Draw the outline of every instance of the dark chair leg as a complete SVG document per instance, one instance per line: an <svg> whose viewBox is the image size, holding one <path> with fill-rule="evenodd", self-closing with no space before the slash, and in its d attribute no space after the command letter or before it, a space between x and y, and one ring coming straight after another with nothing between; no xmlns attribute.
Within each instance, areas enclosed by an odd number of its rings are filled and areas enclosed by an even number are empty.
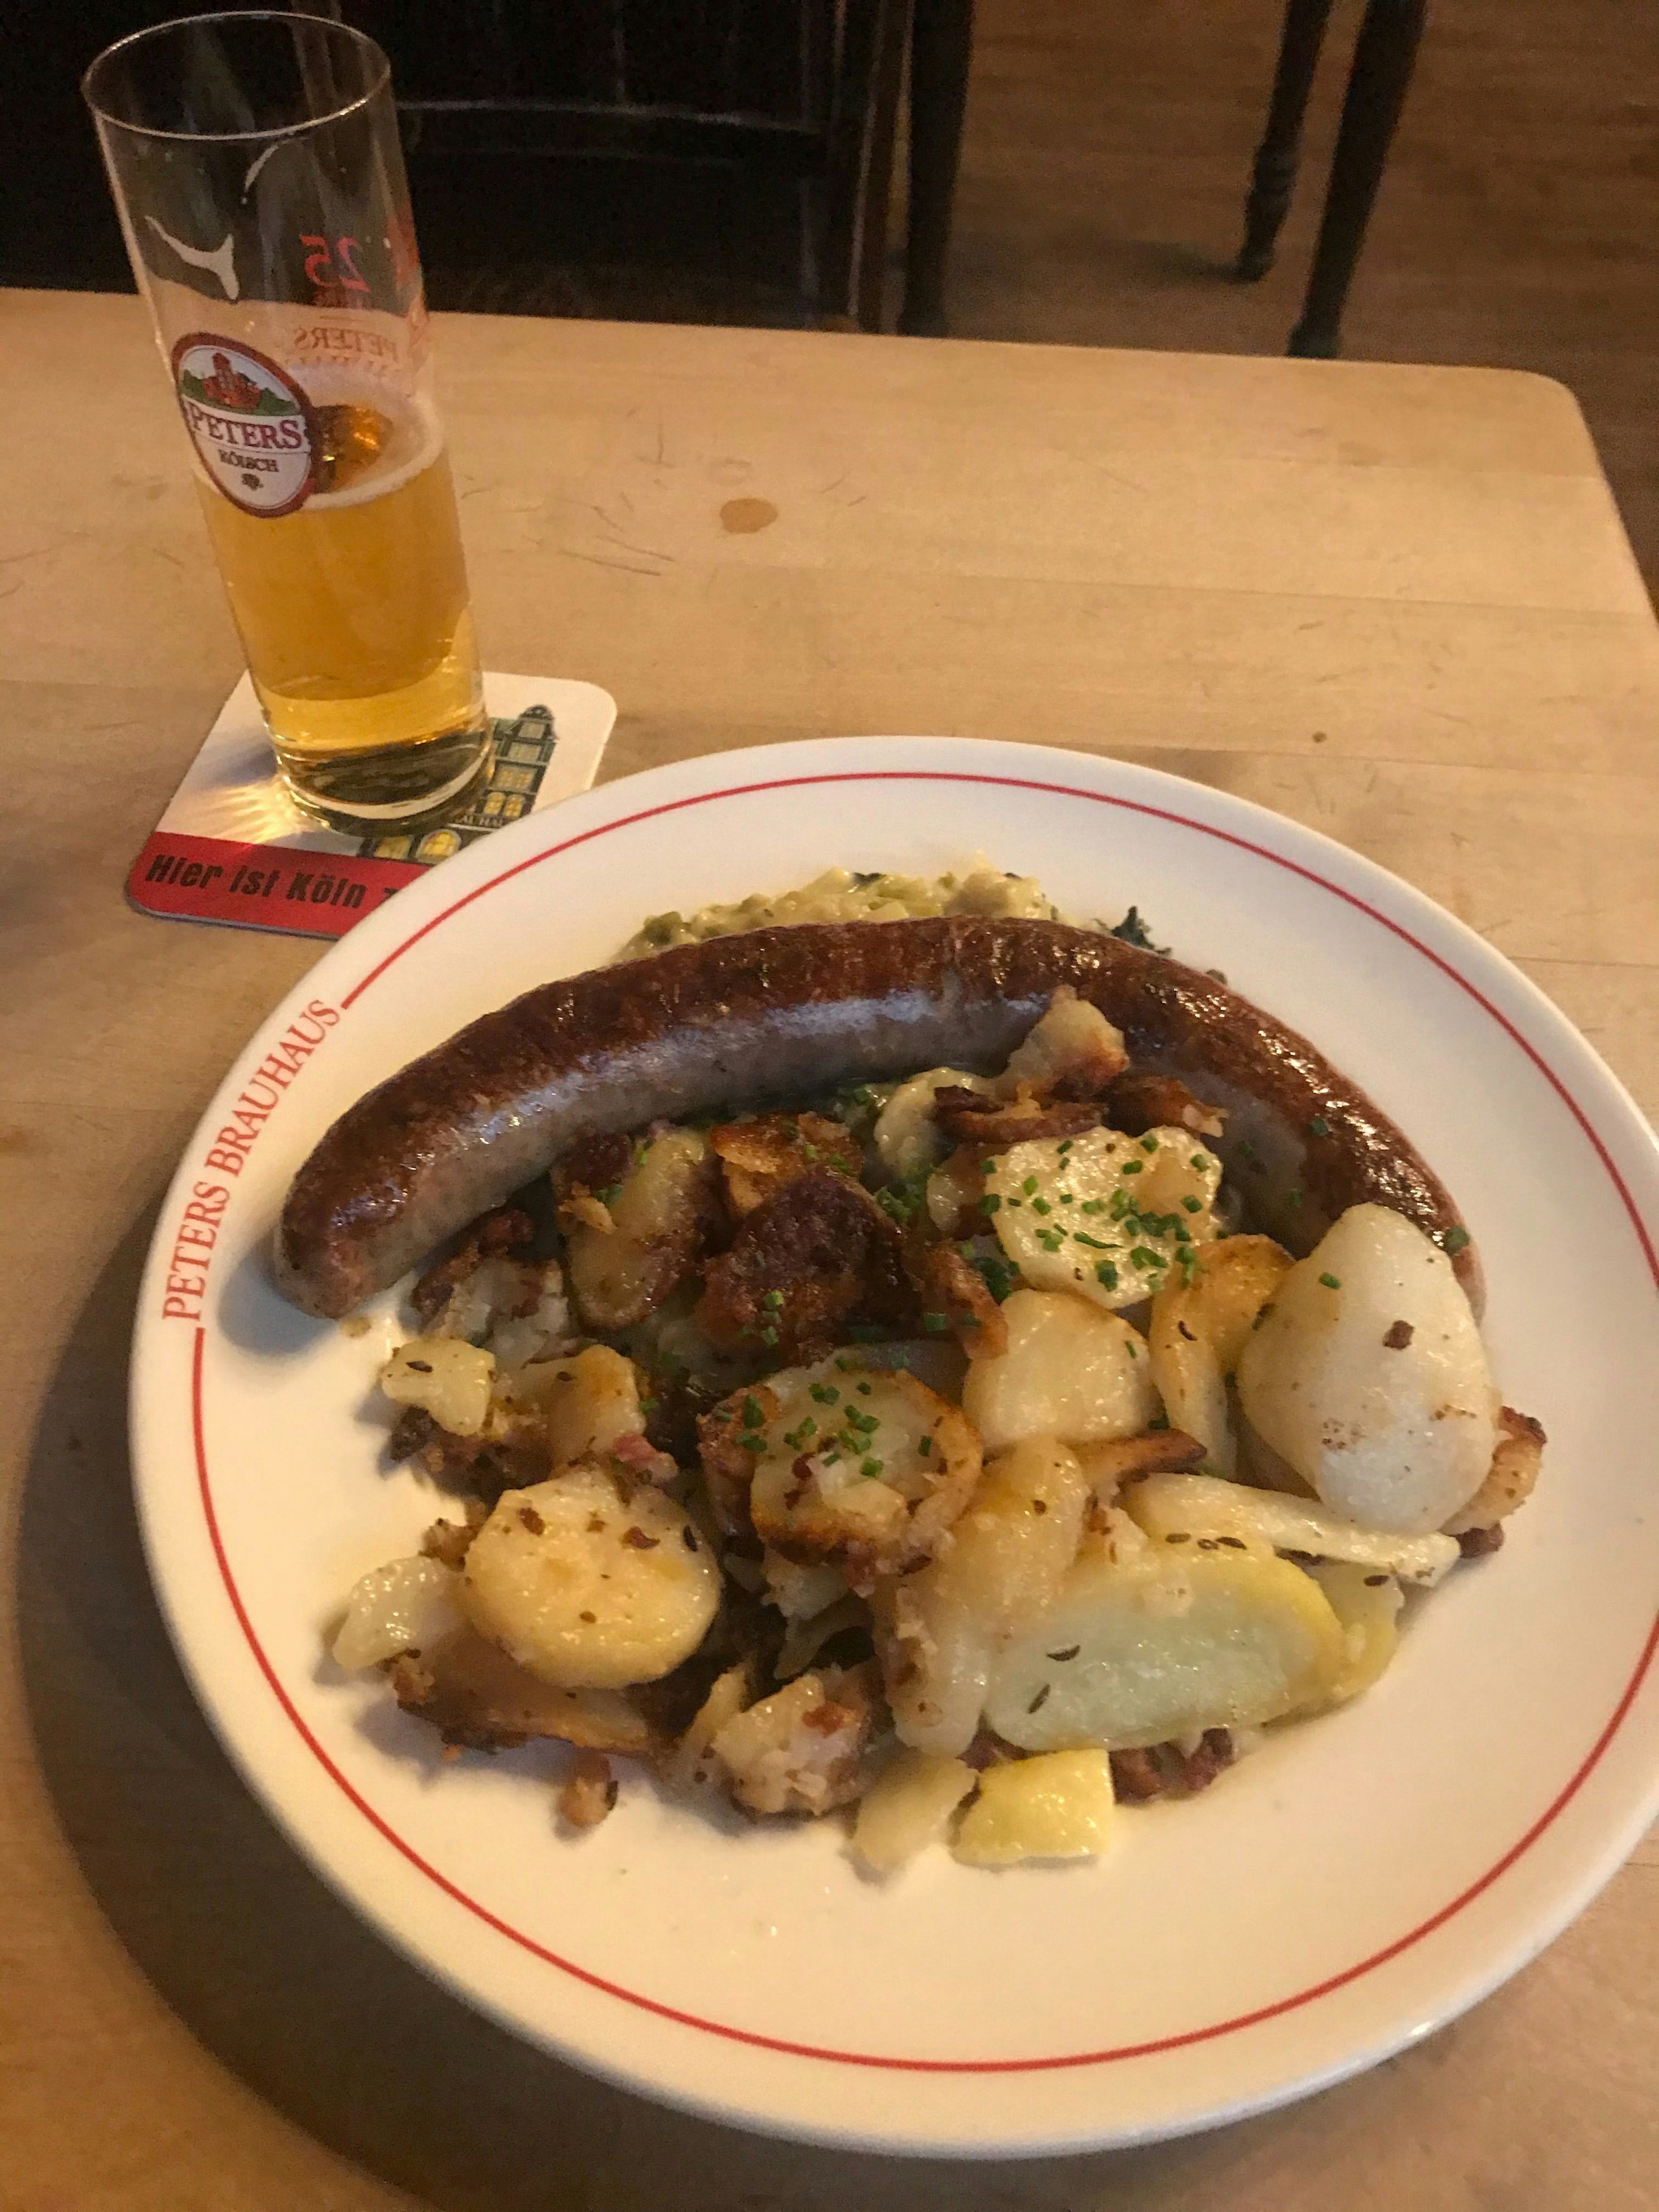
<svg viewBox="0 0 1659 2212"><path fill-rule="evenodd" d="M866 172L860 219L855 313L860 329L875 333L881 331L884 302L888 222L898 106L907 40L908 0L880 0Z"/></svg>
<svg viewBox="0 0 1659 2212"><path fill-rule="evenodd" d="M1277 69L1264 134L1255 157L1245 210L1245 235L1234 272L1242 282L1260 280L1273 265L1276 242L1289 206L1298 166L1305 112L1330 13L1332 0L1287 0Z"/></svg>
<svg viewBox="0 0 1659 2212"><path fill-rule="evenodd" d="M938 336L945 333L944 279L959 160L972 46L975 0L915 0L911 37L909 123L909 190L906 280L898 330L905 334Z"/></svg>
<svg viewBox="0 0 1659 2212"><path fill-rule="evenodd" d="M1369 0L1358 36L1333 163L1328 195L1302 317L1286 349L1291 356L1334 359L1340 350L1340 322L1385 162L1410 82L1425 18L1426 0Z"/></svg>

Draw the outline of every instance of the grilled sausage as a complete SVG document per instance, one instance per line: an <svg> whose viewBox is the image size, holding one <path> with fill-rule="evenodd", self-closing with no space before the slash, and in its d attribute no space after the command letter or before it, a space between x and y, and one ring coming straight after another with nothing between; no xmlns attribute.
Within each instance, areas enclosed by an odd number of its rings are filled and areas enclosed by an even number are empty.
<svg viewBox="0 0 1659 2212"><path fill-rule="evenodd" d="M284 1294L308 1314L337 1318L394 1282L439 1243L594 1134L750 1103L800 1099L838 1084L893 1078L939 1064L999 1068L1063 984L1092 1003L1122 1031L1136 1067L1178 1076L1227 1115L1215 1149L1234 1177L1251 1222L1302 1255L1348 1206L1368 1200L1398 1209L1445 1246L1477 1304L1479 1267L1449 1197L1400 1132L1305 1041L1206 975L1108 936L1033 919L946 918L774 927L722 937L543 985L467 1027L368 1093L327 1130L290 1187L276 1237L276 1278Z"/></svg>

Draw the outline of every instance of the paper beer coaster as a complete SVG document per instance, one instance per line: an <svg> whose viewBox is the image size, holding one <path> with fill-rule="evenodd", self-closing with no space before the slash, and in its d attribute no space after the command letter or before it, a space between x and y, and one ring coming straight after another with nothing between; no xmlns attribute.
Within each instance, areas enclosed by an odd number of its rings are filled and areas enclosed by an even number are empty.
<svg viewBox="0 0 1659 2212"><path fill-rule="evenodd" d="M277 775L250 677L242 676L131 870L126 885L130 902L152 915L337 939L404 884L482 836L591 787L617 714L611 695L585 682L485 672L483 696L493 722L494 763L489 780L472 793L463 811L423 831L346 835L320 827L298 811Z"/></svg>

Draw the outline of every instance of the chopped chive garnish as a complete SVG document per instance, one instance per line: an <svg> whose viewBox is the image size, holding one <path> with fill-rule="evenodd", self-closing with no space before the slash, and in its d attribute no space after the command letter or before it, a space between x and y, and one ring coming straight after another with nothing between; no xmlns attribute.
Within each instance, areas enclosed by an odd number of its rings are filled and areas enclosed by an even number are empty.
<svg viewBox="0 0 1659 2212"><path fill-rule="evenodd" d="M1141 1148L1149 1154L1156 1152L1158 1148L1158 1140L1155 1136L1149 1133L1139 1139Z"/></svg>
<svg viewBox="0 0 1659 2212"><path fill-rule="evenodd" d="M1328 1272L1322 1273L1318 1279L1322 1285L1333 1290L1341 1288L1340 1279Z"/></svg>
<svg viewBox="0 0 1659 2212"><path fill-rule="evenodd" d="M1197 1213L1202 1210L1202 1200L1195 1196L1188 1195L1181 1200L1182 1206L1188 1213Z"/></svg>
<svg viewBox="0 0 1659 2212"><path fill-rule="evenodd" d="M1471 1243L1470 1233L1462 1224L1455 1224L1446 1231L1443 1242L1444 1250L1449 1255L1455 1255L1464 1249Z"/></svg>
<svg viewBox="0 0 1659 2212"><path fill-rule="evenodd" d="M1104 1251L1112 1249L1105 1241L1097 1239L1085 1232L1072 1232L1073 1241L1094 1249Z"/></svg>
<svg viewBox="0 0 1659 2212"><path fill-rule="evenodd" d="M1039 1197L1032 1200L1032 1210L1041 1215L1046 1216L1053 1211L1050 1202L1046 1199Z"/></svg>
<svg viewBox="0 0 1659 2212"><path fill-rule="evenodd" d="M1096 1263L1095 1273L1097 1280L1109 1291L1115 1291L1118 1286L1118 1272L1115 1266L1110 1261L1103 1260Z"/></svg>
<svg viewBox="0 0 1659 2212"><path fill-rule="evenodd" d="M921 1315L921 1324L926 1332L936 1334L945 1332L948 1327L947 1316L940 1312L927 1311Z"/></svg>
<svg viewBox="0 0 1659 2212"><path fill-rule="evenodd" d="M768 1325L763 1328L759 1333L762 1343L768 1348L775 1348L779 1341L779 1333L775 1328Z"/></svg>
<svg viewBox="0 0 1659 2212"><path fill-rule="evenodd" d="M884 1461L875 1457L866 1457L860 1462L860 1474L866 1479L873 1479L880 1475L884 1468Z"/></svg>
<svg viewBox="0 0 1659 2212"><path fill-rule="evenodd" d="M988 1215L993 1214L1000 1209L1001 1203L1000 1196L995 1194L988 1194L981 1197L978 1202L979 1210Z"/></svg>
<svg viewBox="0 0 1659 2212"><path fill-rule="evenodd" d="M1105 1210L1105 1201L1098 1199L1085 1200L1080 1210L1086 1214L1097 1214Z"/></svg>
<svg viewBox="0 0 1659 2212"><path fill-rule="evenodd" d="M1029 1176L1023 1181L1021 1188L1024 1194L1029 1197L1036 1194L1038 1188L1037 1178L1034 1176Z"/></svg>
<svg viewBox="0 0 1659 2212"><path fill-rule="evenodd" d="M1139 1174L1143 1171L1145 1162L1136 1159L1132 1159L1124 1163L1120 1172L1125 1176Z"/></svg>
<svg viewBox="0 0 1659 2212"><path fill-rule="evenodd" d="M1322 1115L1316 1115L1310 1119L1308 1125L1310 1132L1316 1137L1323 1138L1330 1134L1330 1126L1328 1120Z"/></svg>
<svg viewBox="0 0 1659 2212"><path fill-rule="evenodd" d="M744 1426L755 1427L762 1425L764 1420L763 1409L759 1401L750 1395L744 1399L741 1409Z"/></svg>

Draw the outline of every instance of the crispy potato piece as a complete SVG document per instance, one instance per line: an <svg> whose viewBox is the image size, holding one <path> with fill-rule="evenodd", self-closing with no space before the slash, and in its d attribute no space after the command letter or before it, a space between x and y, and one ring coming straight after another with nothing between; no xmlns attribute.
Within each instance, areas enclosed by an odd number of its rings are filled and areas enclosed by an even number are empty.
<svg viewBox="0 0 1659 2212"><path fill-rule="evenodd" d="M740 1219L789 1182L816 1167L828 1167L856 1180L864 1166L861 1145L843 1123L810 1111L795 1114L780 1114L726 1124L710 1130L708 1145L720 1161L728 1203L734 1216Z"/></svg>
<svg viewBox="0 0 1659 2212"><path fill-rule="evenodd" d="M579 1314L587 1328L610 1334L634 1327L655 1310L690 1269L714 1213L713 1166L706 1139L697 1131L677 1127L647 1141L615 1192L605 1203L605 1224L578 1219L568 1225L568 1273Z"/></svg>
<svg viewBox="0 0 1659 2212"><path fill-rule="evenodd" d="M559 1688L617 1688L660 1679L696 1650L719 1608L721 1584L719 1566L680 1505L649 1485L624 1486L608 1472L592 1465L571 1468L530 1489L507 1492L468 1548L459 1600L472 1625L532 1674Z"/></svg>
<svg viewBox="0 0 1659 2212"><path fill-rule="evenodd" d="M1498 1418L1499 1437L1487 1475L1468 1503L1443 1524L1444 1533L1455 1536L1492 1528L1523 1504L1535 1486L1547 1437L1540 1422L1506 1406L1501 1408Z"/></svg>
<svg viewBox="0 0 1659 2212"><path fill-rule="evenodd" d="M607 1346L593 1345L571 1358L550 1364L543 1396L550 1464L554 1469L607 1456L622 1437L642 1435L647 1423L641 1407L638 1374L632 1362Z"/></svg>
<svg viewBox="0 0 1659 2212"><path fill-rule="evenodd" d="M1175 1076L1133 1070L1118 1076L1105 1094L1109 1125L1135 1137L1162 1127L1182 1127L1196 1135L1215 1139L1224 1134L1225 1109L1199 1101L1183 1082Z"/></svg>
<svg viewBox="0 0 1659 2212"><path fill-rule="evenodd" d="M801 1565L836 1563L855 1589L866 1587L877 1572L894 1572L929 1558L967 1503L981 1469L979 1442L963 1414L908 1372L866 1366L854 1352L842 1352L809 1367L784 1370L763 1384L734 1393L700 1424L703 1467L715 1516L729 1534L752 1531L776 1551Z"/></svg>
<svg viewBox="0 0 1659 2212"><path fill-rule="evenodd" d="M934 1096L940 1089L988 1096L993 1087L989 1080L945 1066L921 1073L898 1085L883 1106L874 1125L872 1141L884 1170L896 1181L904 1182L942 1161L948 1145L934 1118Z"/></svg>
<svg viewBox="0 0 1659 2212"><path fill-rule="evenodd" d="M1218 1726L1257 1725L1299 1709L1339 1679L1346 1658L1342 1632L1328 1600L1308 1576L1249 1539L1210 1540L1217 1548L1152 1543L1134 1557L1113 1557L1105 1543L1087 1539L1055 1601L1012 1640L997 1662L984 1708L988 1724L1010 1742L1035 1751L1100 1743L1113 1750L1150 1747Z"/></svg>
<svg viewBox="0 0 1659 2212"><path fill-rule="evenodd" d="M1456 1561L1455 1539L1438 1533L1410 1537L1362 1528L1319 1504L1199 1474L1156 1474L1125 1487L1122 1501L1126 1510L1146 1532L1164 1540L1239 1538L1282 1552L1342 1561L1425 1585L1436 1583Z"/></svg>
<svg viewBox="0 0 1659 2212"><path fill-rule="evenodd" d="M802 1674L781 1689L727 1721L713 1737L710 1754L726 1769L733 1802L757 1815L821 1814L860 1796L864 1784L864 1754L872 1734L875 1712L870 1670L830 1670Z"/></svg>
<svg viewBox="0 0 1659 2212"><path fill-rule="evenodd" d="M963 1408L990 1451L1031 1437L1058 1437L1073 1444L1093 1443L1144 1432L1158 1407L1145 1343L1125 1320L1068 1293L1023 1289L1013 1291L1000 1309L1005 1341L1000 1353L973 1358L963 1392Z"/></svg>
<svg viewBox="0 0 1659 2212"><path fill-rule="evenodd" d="M388 1675L399 1705L436 1727L449 1745L489 1750L507 1748L539 1738L555 1738L581 1747L644 1757L659 1747L651 1728L624 1693L611 1689L562 1689L541 1681L471 1627L465 1626L417 1657L405 1656L392 1661Z"/></svg>
<svg viewBox="0 0 1659 2212"><path fill-rule="evenodd" d="M495 1364L493 1355L459 1338L420 1337L406 1340L380 1369L380 1389L394 1403L422 1410L441 1428L456 1436L476 1438L483 1431L489 1411Z"/></svg>
<svg viewBox="0 0 1659 2212"><path fill-rule="evenodd" d="M1079 1101L1043 1100L1028 1096L1005 1101L988 1100L966 1089L941 1088L935 1095L934 1115L939 1129L952 1145L977 1148L981 1152L998 1152L1029 1140L1072 1139L1098 1127L1103 1110L1099 1105Z"/></svg>
<svg viewBox="0 0 1659 2212"><path fill-rule="evenodd" d="M1112 1833L1115 1805L1110 1763L1105 1750L1082 1747L1014 1761L989 1769L981 1777L979 1795L963 1819L952 1850L959 1863L999 1869L1030 1859L1068 1859L1097 1856L1108 1847Z"/></svg>
<svg viewBox="0 0 1659 2212"><path fill-rule="evenodd" d="M1002 1096L1012 1098L1028 1091L1040 1099L1096 1100L1128 1066L1122 1033L1070 986L1062 986L1053 994L1048 1008L1010 1058L997 1087Z"/></svg>
<svg viewBox="0 0 1659 2212"><path fill-rule="evenodd" d="M337 1664L348 1672L364 1671L406 1652L416 1652L440 1642L461 1626L457 1573L437 1559L423 1553L394 1560L361 1577L349 1593L344 1618L331 1639L331 1650Z"/></svg>
<svg viewBox="0 0 1659 2212"><path fill-rule="evenodd" d="M1201 1441L1176 1429L1169 1428L1109 1441L1073 1446L1097 1501L1109 1504L1123 1484L1153 1473L1185 1471L1200 1466L1206 1453Z"/></svg>
<svg viewBox="0 0 1659 2212"><path fill-rule="evenodd" d="M827 1170L812 1169L793 1180L744 1217L729 1251L711 1261L695 1319L716 1349L775 1352L779 1357L811 1359L834 1346L848 1321L862 1314L879 1322L901 1320L913 1302L900 1265L899 1231L866 1191L851 1179Z"/></svg>
<svg viewBox="0 0 1659 2212"><path fill-rule="evenodd" d="M931 1844L942 1838L958 1805L974 1790L979 1779L974 1769L959 1759L933 1757L902 1747L860 1802L851 1845L854 1856L871 1872L886 1875L895 1872Z"/></svg>
<svg viewBox="0 0 1659 2212"><path fill-rule="evenodd" d="M998 1201L990 1220L1003 1249L1030 1286L1072 1292L1109 1310L1121 1310L1149 1297L1183 1267L1182 1250L1196 1251L1217 1234L1213 1205L1221 1176L1220 1161L1187 1130L1165 1127L1137 1139L1097 1127L1074 1139L1019 1143L994 1157L987 1171L987 1196Z"/></svg>
<svg viewBox="0 0 1659 2212"><path fill-rule="evenodd" d="M1291 1256L1269 1237L1240 1236L1205 1244L1190 1284L1167 1280L1154 1297L1147 1338L1154 1379L1172 1425L1201 1439L1209 1466L1231 1479L1237 1470L1237 1450L1228 1406L1226 1380L1236 1368L1257 1316L1293 1263Z"/></svg>
<svg viewBox="0 0 1659 2212"><path fill-rule="evenodd" d="M604 1753L586 1748L577 1752L569 1772L558 1792L558 1808L562 1820L573 1830L586 1831L601 1824L616 1805L619 1787Z"/></svg>
<svg viewBox="0 0 1659 2212"><path fill-rule="evenodd" d="M950 1547L922 1572L879 1587L873 1600L878 1648L898 1735L912 1747L949 1757L964 1750L976 1732L988 1669L1000 1642L1054 1601L1076 1555L1091 1492L1076 1456L1054 1438L1020 1443L991 1462L952 1534Z"/></svg>
<svg viewBox="0 0 1659 2212"><path fill-rule="evenodd" d="M1432 1532L1467 1505L1489 1471L1498 1439L1498 1399L1468 1299L1449 1258L1417 1225L1390 1208L1365 1203L1348 1209L1310 1254L1285 1274L1245 1346L1237 1372L1241 1404L1253 1427L1337 1512L1369 1528L1408 1534Z"/></svg>
<svg viewBox="0 0 1659 2212"><path fill-rule="evenodd" d="M906 1238L902 1254L905 1270L921 1303L924 1328L944 1322L971 1358L994 1358L1008 1350L1008 1328L1001 1309L976 1267L951 1243L928 1240L914 1235Z"/></svg>

